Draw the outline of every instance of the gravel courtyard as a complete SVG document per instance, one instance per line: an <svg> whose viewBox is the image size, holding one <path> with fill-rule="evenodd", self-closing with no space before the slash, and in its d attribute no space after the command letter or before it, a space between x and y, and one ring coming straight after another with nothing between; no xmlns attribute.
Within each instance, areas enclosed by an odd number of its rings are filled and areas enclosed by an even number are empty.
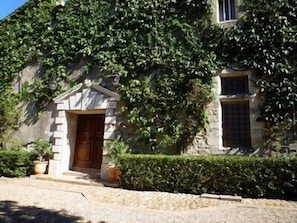
<svg viewBox="0 0 297 223"><path fill-rule="evenodd" d="M0 177L0 222L73 222L112 223L116 222L127 223L136 222L143 223L176 222L181 223L212 222L288 222L297 223L297 202L278 200L256 199L242 199L242 201L230 201L215 199L206 199L196 195L180 194L174 194L162 192L155 192L133 191L104 187L99 185L81 185L41 180L26 178L14 179Z"/></svg>

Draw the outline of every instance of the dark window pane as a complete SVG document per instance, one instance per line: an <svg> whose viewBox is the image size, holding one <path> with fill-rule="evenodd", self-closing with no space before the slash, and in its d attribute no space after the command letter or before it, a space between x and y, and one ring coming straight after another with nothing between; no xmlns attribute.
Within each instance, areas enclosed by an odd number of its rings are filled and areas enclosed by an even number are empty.
<svg viewBox="0 0 297 223"><path fill-rule="evenodd" d="M235 0L218 0L219 14L219 21L224 21L236 19L235 6Z"/></svg>
<svg viewBox="0 0 297 223"><path fill-rule="evenodd" d="M225 0L225 20L230 20L230 9L229 11L230 7L230 0Z"/></svg>
<svg viewBox="0 0 297 223"><path fill-rule="evenodd" d="M225 20L224 17L224 11L223 0L219 0L219 21L224 21Z"/></svg>
<svg viewBox="0 0 297 223"><path fill-rule="evenodd" d="M248 80L248 76L239 76L237 77L221 77L221 85L222 89L221 94L225 95L241 94L248 94L249 92Z"/></svg>
<svg viewBox="0 0 297 223"><path fill-rule="evenodd" d="M235 15L235 0L229 0L230 2L230 18L231 20L236 18Z"/></svg>
<svg viewBox="0 0 297 223"><path fill-rule="evenodd" d="M238 102L236 103L222 103L223 126L223 146L228 147L241 147L243 148L251 146L250 127L249 112L249 102Z"/></svg>

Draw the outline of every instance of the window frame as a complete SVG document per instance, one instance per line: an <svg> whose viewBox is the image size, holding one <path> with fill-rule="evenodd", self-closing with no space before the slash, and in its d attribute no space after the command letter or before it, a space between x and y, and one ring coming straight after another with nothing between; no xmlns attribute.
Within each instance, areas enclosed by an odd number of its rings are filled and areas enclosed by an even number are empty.
<svg viewBox="0 0 297 223"><path fill-rule="evenodd" d="M250 128L251 130L250 121L250 107L249 100L241 100L239 101L221 101L222 113L222 127L223 133L222 137L223 147L234 148L251 148L251 135ZM229 114L230 108L234 107L232 109L237 109L235 113ZM236 132L236 134L233 133Z"/></svg>
<svg viewBox="0 0 297 223"><path fill-rule="evenodd" d="M222 76L220 77L221 83L221 95L249 95L249 80L248 75L242 75L238 76ZM239 87L242 87L242 89L237 88Z"/></svg>
<svg viewBox="0 0 297 223"><path fill-rule="evenodd" d="M218 22L225 22L237 20L237 9L236 11L237 4L237 0L217 0L217 6Z"/></svg>
<svg viewBox="0 0 297 223"><path fill-rule="evenodd" d="M220 79L220 89L219 96L221 113L222 135L221 139L222 144L222 148L235 149L233 148L242 149L252 148L251 128L251 115L250 98L254 98L256 94L251 94L250 84L250 73L245 71L235 71L233 70L228 72L224 71L219 75ZM238 111L233 113L228 114L228 110L232 107ZM232 131L238 134L231 137ZM237 123L240 128L233 125L233 123ZM244 110L242 106L247 107ZM232 85L237 85L233 88ZM233 117L229 117L230 114ZM242 144L240 141L242 140Z"/></svg>

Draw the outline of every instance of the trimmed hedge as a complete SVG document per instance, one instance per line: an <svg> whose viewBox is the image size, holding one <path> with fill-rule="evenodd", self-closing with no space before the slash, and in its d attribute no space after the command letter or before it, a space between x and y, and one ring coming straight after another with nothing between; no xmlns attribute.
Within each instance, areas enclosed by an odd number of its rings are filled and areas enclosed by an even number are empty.
<svg viewBox="0 0 297 223"><path fill-rule="evenodd" d="M32 163L31 154L28 152L24 151L4 150L0 150L0 176L9 177L20 177L27 176L31 173L32 169Z"/></svg>
<svg viewBox="0 0 297 223"><path fill-rule="evenodd" d="M233 195L235 194L247 197L259 198L259 197L288 199L293 200L297 200L297 157L270 158L227 156L176 156L154 155L134 155L128 154L120 157L119 162L119 167L122 173L120 183L123 188L139 190L152 190L172 192L179 192L199 194L204 193L227 194Z"/></svg>

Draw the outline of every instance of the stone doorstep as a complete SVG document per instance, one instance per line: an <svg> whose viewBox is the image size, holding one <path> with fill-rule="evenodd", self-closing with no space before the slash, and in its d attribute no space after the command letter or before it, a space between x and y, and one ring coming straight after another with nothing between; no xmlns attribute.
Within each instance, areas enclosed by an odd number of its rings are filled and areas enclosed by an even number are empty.
<svg viewBox="0 0 297 223"><path fill-rule="evenodd" d="M63 172L63 176L76 177L74 178L81 179L98 180L100 177L100 173L98 172L84 172L69 170L70 171Z"/></svg>
<svg viewBox="0 0 297 223"><path fill-rule="evenodd" d="M51 176L47 174L39 174L35 175L31 175L30 178L33 179L49 181L74 184L84 185L99 186L103 186L103 185L100 181L100 180L86 178L79 176L63 175L65 174L58 176Z"/></svg>
<svg viewBox="0 0 297 223"><path fill-rule="evenodd" d="M240 202L242 201L242 197L240 196L224 195L222 195L210 194L205 193L200 195L201 198L216 199L231 201L236 201Z"/></svg>

